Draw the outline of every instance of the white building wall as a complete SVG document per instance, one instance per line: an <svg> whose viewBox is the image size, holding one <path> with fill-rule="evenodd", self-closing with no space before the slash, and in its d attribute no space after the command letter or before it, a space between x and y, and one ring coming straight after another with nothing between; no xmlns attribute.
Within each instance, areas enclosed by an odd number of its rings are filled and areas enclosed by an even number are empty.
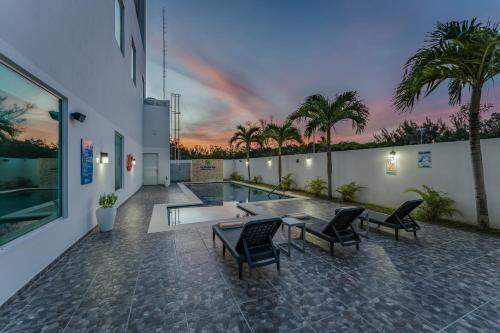
<svg viewBox="0 0 500 333"><path fill-rule="evenodd" d="M158 183L167 186L170 184L170 159L169 136L170 125L169 118L169 104L168 100L165 106L156 105L144 105L143 122L144 126L143 139L143 153L153 153L158 154Z"/></svg>
<svg viewBox="0 0 500 333"><path fill-rule="evenodd" d="M464 216L455 215L456 219L474 223L475 219L475 202L473 181L468 142L467 141L395 147L399 166L397 175L388 175L385 171L385 161L392 148L382 148L333 152L333 176L334 188L346 183L354 181L366 187L357 197L359 201L395 207L407 199L414 198L415 194L403 192L410 187L420 187L424 184L446 192L456 201L456 206ZM500 166L500 139L482 140L483 158L490 216L492 226L500 229L500 175L498 171ZM327 181L326 166L326 153L294 155L283 156L283 176L291 172L298 188L304 189L309 180L318 176ZM250 160L251 176L262 176L265 183L277 184L277 157L263 157ZM240 160L227 160L224 164L224 175L226 179L234 170L246 178L247 173L245 159ZM418 151L432 151L432 168L417 168L417 155Z"/></svg>
<svg viewBox="0 0 500 333"><path fill-rule="evenodd" d="M98 0L75 1L57 0L40 1L36 0L5 0L0 3L0 53L66 97L68 104L68 112L83 112L87 117L84 123L70 121L67 125L66 159L67 175L67 215L10 242L0 248L0 305L33 277L96 225L95 214L99 193L114 191L114 132L118 130L124 137L124 188L117 191L120 205L142 186L142 77L145 72L145 57L133 0L125 0L125 51L123 56L114 37L114 2ZM94 154L104 151L109 153L110 164L94 164L94 183L80 186L80 141L83 137L94 141ZM132 83L130 71L130 42L133 35L137 53L137 86ZM126 156L129 152L136 157L137 163L129 173L125 170Z"/></svg>

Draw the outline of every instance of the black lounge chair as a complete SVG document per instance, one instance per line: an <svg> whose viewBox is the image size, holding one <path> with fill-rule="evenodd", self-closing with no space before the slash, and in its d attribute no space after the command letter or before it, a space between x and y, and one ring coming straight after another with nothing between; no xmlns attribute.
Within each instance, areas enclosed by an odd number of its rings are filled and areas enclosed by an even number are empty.
<svg viewBox="0 0 500 333"><path fill-rule="evenodd" d="M415 220L411 217L410 213L423 203L423 200L419 199L414 200L410 200L405 202L390 215L385 214L381 213L370 213L367 220L372 223L384 226L395 230L395 239L399 241L399 230L403 229L408 232L413 232L415 238L417 238L417 231L420 230L420 227ZM362 217L362 224L366 218Z"/></svg>
<svg viewBox="0 0 500 333"><path fill-rule="evenodd" d="M359 236L351 224L362 214L365 209L360 207L348 207L346 208L337 209L334 217L329 222L323 220L312 218L306 224L306 231L330 243L330 253L333 257L334 247L334 243L339 243L343 246L351 246L355 245L357 250L359 250L359 244L361 240Z"/></svg>
<svg viewBox="0 0 500 333"><path fill-rule="evenodd" d="M213 232L213 240L217 234L223 245L223 256L227 249L238 263L239 274L239 278L242 279L242 271L243 263L247 262L250 268L258 267L276 263L278 272L280 268L279 248L273 243L273 238L282 222L280 218L273 217L247 222L243 227L224 229L217 224L212 226Z"/></svg>

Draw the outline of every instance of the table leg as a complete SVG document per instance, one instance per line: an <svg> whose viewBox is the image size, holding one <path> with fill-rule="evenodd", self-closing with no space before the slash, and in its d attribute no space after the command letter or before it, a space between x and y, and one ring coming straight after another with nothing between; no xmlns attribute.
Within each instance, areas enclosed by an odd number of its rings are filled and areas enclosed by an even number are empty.
<svg viewBox="0 0 500 333"><path fill-rule="evenodd" d="M291 235L291 231L292 227L290 226L288 226L288 236L287 245L290 258L291 256L291 244L292 240Z"/></svg>

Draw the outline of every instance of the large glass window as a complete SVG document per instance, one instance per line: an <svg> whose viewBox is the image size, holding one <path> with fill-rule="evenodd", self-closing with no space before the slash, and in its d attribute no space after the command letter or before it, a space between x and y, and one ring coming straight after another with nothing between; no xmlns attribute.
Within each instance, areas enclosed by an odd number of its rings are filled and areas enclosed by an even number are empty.
<svg viewBox="0 0 500 333"><path fill-rule="evenodd" d="M0 61L0 246L32 230L53 220L61 215L61 176L60 149L61 141L60 137L61 99L44 88L22 75L11 67Z"/></svg>
<svg viewBox="0 0 500 333"><path fill-rule="evenodd" d="M115 37L120 49L121 49L122 53L124 52L124 8L123 1L121 0L115 0Z"/></svg>
<svg viewBox="0 0 500 333"><path fill-rule="evenodd" d="M115 133L115 186L115 190L117 190L123 188L123 168L124 164L123 155L123 137L120 133L116 132Z"/></svg>
<svg viewBox="0 0 500 333"><path fill-rule="evenodd" d="M132 80L136 85L136 50L135 45L133 40L132 38L131 45L131 76Z"/></svg>

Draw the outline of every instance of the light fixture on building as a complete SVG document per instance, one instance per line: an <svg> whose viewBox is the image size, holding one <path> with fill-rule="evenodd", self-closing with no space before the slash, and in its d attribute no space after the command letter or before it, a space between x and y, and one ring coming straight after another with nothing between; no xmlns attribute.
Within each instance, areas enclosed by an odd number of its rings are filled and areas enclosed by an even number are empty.
<svg viewBox="0 0 500 333"><path fill-rule="evenodd" d="M267 162L270 167L272 164L272 159L269 159Z"/></svg>
<svg viewBox="0 0 500 333"><path fill-rule="evenodd" d="M108 164L109 162L109 160L108 153L104 152L100 152L97 158L96 157L96 162L100 164Z"/></svg>
<svg viewBox="0 0 500 333"><path fill-rule="evenodd" d="M127 161L126 168L127 166L127 171L131 171L133 167L135 164L135 158L132 154L128 154L127 157Z"/></svg>
<svg viewBox="0 0 500 333"><path fill-rule="evenodd" d="M396 153L394 149L393 148L389 154L389 156L391 159L395 159L396 157Z"/></svg>
<svg viewBox="0 0 500 333"><path fill-rule="evenodd" d="M309 156L307 156L306 159L306 163L307 165L311 165L312 161L312 158Z"/></svg>
<svg viewBox="0 0 500 333"><path fill-rule="evenodd" d="M248 160L244 162L246 163L244 164L249 165L249 161Z"/></svg>
<svg viewBox="0 0 500 333"><path fill-rule="evenodd" d="M86 117L87 116L79 112L74 112L70 114L70 119L78 121L82 123L85 121Z"/></svg>

